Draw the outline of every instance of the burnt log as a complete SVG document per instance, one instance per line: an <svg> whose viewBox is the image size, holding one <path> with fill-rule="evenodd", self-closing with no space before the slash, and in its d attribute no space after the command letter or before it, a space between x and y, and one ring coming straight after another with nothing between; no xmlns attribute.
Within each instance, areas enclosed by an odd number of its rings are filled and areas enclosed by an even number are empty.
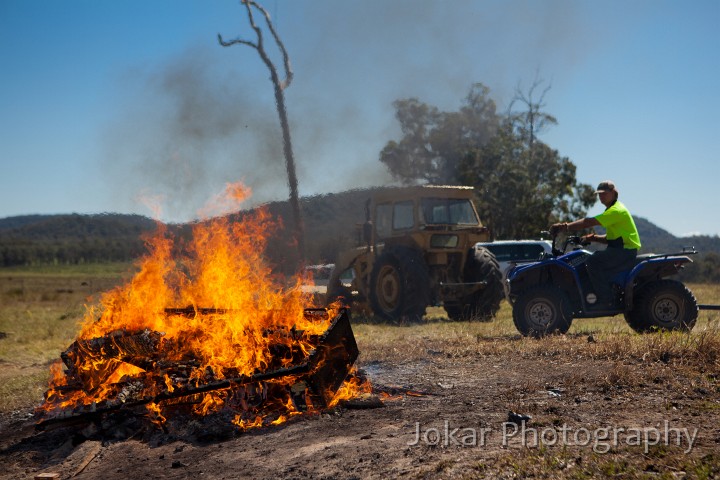
<svg viewBox="0 0 720 480"><path fill-rule="evenodd" d="M140 332L128 332L124 330L119 330L101 337L85 340L77 340L61 354L61 359L67 368L66 375L73 383L79 383L87 391L92 391L106 382L108 377L114 373L121 363L128 363L144 370L156 358L163 334L146 329ZM77 369L82 364L85 368Z"/></svg>

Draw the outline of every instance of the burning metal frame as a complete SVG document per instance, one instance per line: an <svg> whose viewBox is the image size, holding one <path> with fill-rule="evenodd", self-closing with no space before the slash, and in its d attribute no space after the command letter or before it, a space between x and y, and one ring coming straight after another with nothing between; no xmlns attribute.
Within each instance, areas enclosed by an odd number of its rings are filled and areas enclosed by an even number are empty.
<svg viewBox="0 0 720 480"><path fill-rule="evenodd" d="M137 407L158 412L172 408L216 402L237 412L238 425L243 426L263 418L259 424L265 426L274 415L276 421L282 414L321 410L329 406L339 389L350 373L359 354L350 323L349 311L345 308L337 311L309 308L304 310L305 319L329 322L329 328L321 335L309 335L295 328L264 331L270 339L269 345L274 361L267 369L248 375L241 375L229 368L219 376L208 367L199 373L199 362L191 357L173 361L163 357L164 345L163 333L147 330L139 332L116 331L99 338L75 341L61 356L68 382L47 392L44 406L36 411L36 428L41 431L53 425L93 421L119 411L131 411ZM220 309L197 309L190 307L178 309L166 309L166 315L184 315L189 317L229 313ZM74 394L94 392L103 389L103 400L90 402L67 402ZM91 372L76 367L91 356L97 368ZM119 365L131 365L130 372L114 379ZM308 343L312 346L308 353L305 347Z"/></svg>

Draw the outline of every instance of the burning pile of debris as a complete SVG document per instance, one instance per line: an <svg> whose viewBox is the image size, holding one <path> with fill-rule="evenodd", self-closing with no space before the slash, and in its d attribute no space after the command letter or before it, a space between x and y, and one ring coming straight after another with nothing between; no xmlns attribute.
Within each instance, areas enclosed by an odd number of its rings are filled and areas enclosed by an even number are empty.
<svg viewBox="0 0 720 480"><path fill-rule="evenodd" d="M52 424L103 418L113 412L144 418L164 427L168 416L179 414L201 417L219 415L240 430L282 422L294 415L320 410L356 393L357 377L351 373L358 353L347 310L340 308L308 309L309 297L299 286L308 279L297 278L295 288L280 287L262 257L265 239L273 224L262 210L253 217L234 224L223 217L194 226L192 243L182 248L183 254L178 258L176 245L162 224L153 238L148 239L149 254L139 263L139 271L129 283L103 295L99 307L89 308L77 339L53 366L53 377L43 405L36 410L40 429ZM240 201L248 194L244 187L232 186L227 191ZM168 305L190 305L181 309ZM347 378L356 381L350 387Z"/></svg>
<svg viewBox="0 0 720 480"><path fill-rule="evenodd" d="M309 335L298 329L268 331L264 333L267 337L272 360L266 369L249 375L241 373L235 368L226 369L220 377L209 366L201 370L199 361L191 357L172 359L176 341L163 339L163 333L146 330L132 334L125 331L116 331L99 338L75 341L61 356L66 368L64 372L65 382L47 391L45 406L38 411L40 429L56 423L91 420L119 410L138 412L162 424L168 411L190 410L199 416L223 410L233 413L232 423L242 429L280 423L290 416L333 406L341 397L336 394L349 376L358 351L350 325L348 311L342 308L332 319L326 309L306 309L305 314L309 321L324 323L330 321L327 331L321 335ZM189 315L189 309L167 309L170 315ZM198 312L207 315L228 315L213 309L212 313ZM145 413L137 407L146 407Z"/></svg>

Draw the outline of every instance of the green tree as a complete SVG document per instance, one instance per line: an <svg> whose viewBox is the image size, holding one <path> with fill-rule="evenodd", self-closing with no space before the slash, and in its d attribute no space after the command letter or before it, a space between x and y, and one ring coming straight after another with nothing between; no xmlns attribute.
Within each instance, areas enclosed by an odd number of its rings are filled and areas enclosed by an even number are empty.
<svg viewBox="0 0 720 480"><path fill-rule="evenodd" d="M466 156L459 181L464 184L475 186L478 199L478 207L481 217L496 239L536 238L541 231L557 220L582 217L595 200L592 187L576 182L576 166L566 157L560 156L559 152L536 140L532 149L527 148L527 144L521 136L516 134L511 123L507 123L486 147Z"/></svg>
<svg viewBox="0 0 720 480"><path fill-rule="evenodd" d="M489 88L479 83L472 86L459 112L440 112L437 108L421 102L416 98L395 101L396 117L400 124L403 137L399 142L389 141L380 153L380 161L384 163L394 178L405 184L427 183L432 184L445 184L457 182L461 163L467 152L480 148L489 142L496 133L500 121L494 101L489 98Z"/></svg>
<svg viewBox="0 0 720 480"><path fill-rule="evenodd" d="M552 116L542 111L544 91L539 100L534 100L533 91L538 85L536 81L529 93L518 97L529 113L511 112L504 116L497 114L495 104L489 97L489 89L481 84L473 85L460 111L444 113L415 99L395 101L396 113L404 136L399 142L389 141L379 157L394 177L405 184L422 183L458 183L475 186L481 217L497 239L505 239L535 237L555 221L581 217L596 200L591 186L577 182L575 165L566 157L537 139L536 135L548 125L556 122Z"/></svg>

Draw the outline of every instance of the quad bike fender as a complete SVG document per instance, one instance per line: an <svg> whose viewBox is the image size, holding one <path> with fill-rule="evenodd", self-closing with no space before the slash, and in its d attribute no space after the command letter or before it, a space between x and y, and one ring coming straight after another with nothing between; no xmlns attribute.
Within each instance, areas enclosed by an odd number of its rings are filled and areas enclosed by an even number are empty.
<svg viewBox="0 0 720 480"><path fill-rule="evenodd" d="M579 283L576 272L566 263L553 258L536 263L515 266L508 275L509 293L509 297L512 299L528 288L543 284L552 284L565 292L571 298L580 297Z"/></svg>
<svg viewBox="0 0 720 480"><path fill-rule="evenodd" d="M641 287L650 281L658 280L662 278L677 274L687 263L692 263L692 261L688 256L682 255L650 255L643 259L631 270L627 274L621 285L624 285L624 304L626 310L632 308L634 292L638 287Z"/></svg>

